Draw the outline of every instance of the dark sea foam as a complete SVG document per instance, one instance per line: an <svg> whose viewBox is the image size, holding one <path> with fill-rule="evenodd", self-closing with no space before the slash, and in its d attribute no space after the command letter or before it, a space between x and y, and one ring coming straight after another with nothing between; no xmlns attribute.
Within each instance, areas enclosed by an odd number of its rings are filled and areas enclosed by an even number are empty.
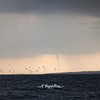
<svg viewBox="0 0 100 100"><path fill-rule="evenodd" d="M0 78L0 100L100 100L100 74L78 74L80 75L72 74L52 74L50 75L1 75ZM65 87L62 89L48 89L42 90L43 89L38 89L35 87L42 84L57 84Z"/></svg>

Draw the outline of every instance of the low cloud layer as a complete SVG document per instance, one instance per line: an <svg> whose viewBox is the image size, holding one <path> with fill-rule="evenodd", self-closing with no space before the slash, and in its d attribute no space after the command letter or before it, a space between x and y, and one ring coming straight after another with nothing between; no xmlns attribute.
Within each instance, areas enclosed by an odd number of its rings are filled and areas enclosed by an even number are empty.
<svg viewBox="0 0 100 100"><path fill-rule="evenodd" d="M1 59L3 57L27 57L34 56L42 54L61 54L70 55L98 53L100 52L100 45L99 47L100 39L99 41L100 36L99 33L100 31L98 27L99 27L99 25L98 20L100 23L100 19L98 18L91 17L85 16L80 16L72 14L67 15L67 14L62 15L60 14L47 15L43 14L13 14L8 13L4 14L1 14L0 17L0 55Z"/></svg>

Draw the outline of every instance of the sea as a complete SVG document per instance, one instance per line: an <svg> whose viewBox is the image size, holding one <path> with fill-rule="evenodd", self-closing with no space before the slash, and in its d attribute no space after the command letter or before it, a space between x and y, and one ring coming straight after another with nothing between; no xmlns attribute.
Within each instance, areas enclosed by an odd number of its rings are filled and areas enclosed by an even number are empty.
<svg viewBox="0 0 100 100"><path fill-rule="evenodd" d="M100 74L45 74L43 75L0 75L0 100L100 100ZM41 89L35 88L40 85L42 84L50 84L48 85L56 84L60 86L65 86L61 89Z"/></svg>

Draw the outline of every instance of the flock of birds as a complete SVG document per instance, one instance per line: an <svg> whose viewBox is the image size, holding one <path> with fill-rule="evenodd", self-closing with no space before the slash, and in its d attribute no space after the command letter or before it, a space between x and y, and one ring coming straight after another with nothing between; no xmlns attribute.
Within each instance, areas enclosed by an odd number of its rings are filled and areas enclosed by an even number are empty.
<svg viewBox="0 0 100 100"><path fill-rule="evenodd" d="M32 74L33 73L41 72L42 71L46 72L47 71L47 67L45 66L41 67L37 67L36 69L32 67L24 67L26 71L27 71ZM16 71L13 67L12 68L10 64L8 64L9 70L8 68L8 73L14 73L12 74L16 73ZM59 55L57 53L56 57L58 65L58 68L60 70ZM5 72L1 69L0 68L0 73L4 74L3 73ZM56 72L58 70L55 68L54 67L54 72Z"/></svg>
<svg viewBox="0 0 100 100"><path fill-rule="evenodd" d="M44 65L41 69L41 67L37 67L37 69L36 69L29 67L25 67L26 70L31 73L38 72L40 72L42 68L43 69L45 73L47 69Z"/></svg>
<svg viewBox="0 0 100 100"><path fill-rule="evenodd" d="M28 72L32 74L33 73L37 73L42 71L46 72L47 71L47 67L45 66L41 66L43 67L36 67L38 68L30 67L24 67L24 69ZM9 70L8 68L8 73L12 73L15 74L16 72L16 70L12 67L10 66L12 65L8 64ZM4 74L3 73L5 72L1 69L0 68L0 73ZM55 73L57 69L55 67L54 69Z"/></svg>

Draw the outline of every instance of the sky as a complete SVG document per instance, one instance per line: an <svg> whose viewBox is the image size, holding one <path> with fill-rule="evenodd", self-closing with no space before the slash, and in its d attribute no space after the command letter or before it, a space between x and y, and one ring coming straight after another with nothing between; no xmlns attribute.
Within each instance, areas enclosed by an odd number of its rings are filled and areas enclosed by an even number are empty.
<svg viewBox="0 0 100 100"><path fill-rule="evenodd" d="M99 71L100 69L100 30L100 0L0 0L0 73L9 74L14 73L13 70L17 70L16 71L17 74L24 73L28 73L32 72L29 70L35 70L35 71L31 73L43 73L66 72L89 71ZM46 67L46 71L41 67L45 66ZM40 70L36 72L38 68L39 65L40 69ZM25 69L28 68L27 70Z"/></svg>

